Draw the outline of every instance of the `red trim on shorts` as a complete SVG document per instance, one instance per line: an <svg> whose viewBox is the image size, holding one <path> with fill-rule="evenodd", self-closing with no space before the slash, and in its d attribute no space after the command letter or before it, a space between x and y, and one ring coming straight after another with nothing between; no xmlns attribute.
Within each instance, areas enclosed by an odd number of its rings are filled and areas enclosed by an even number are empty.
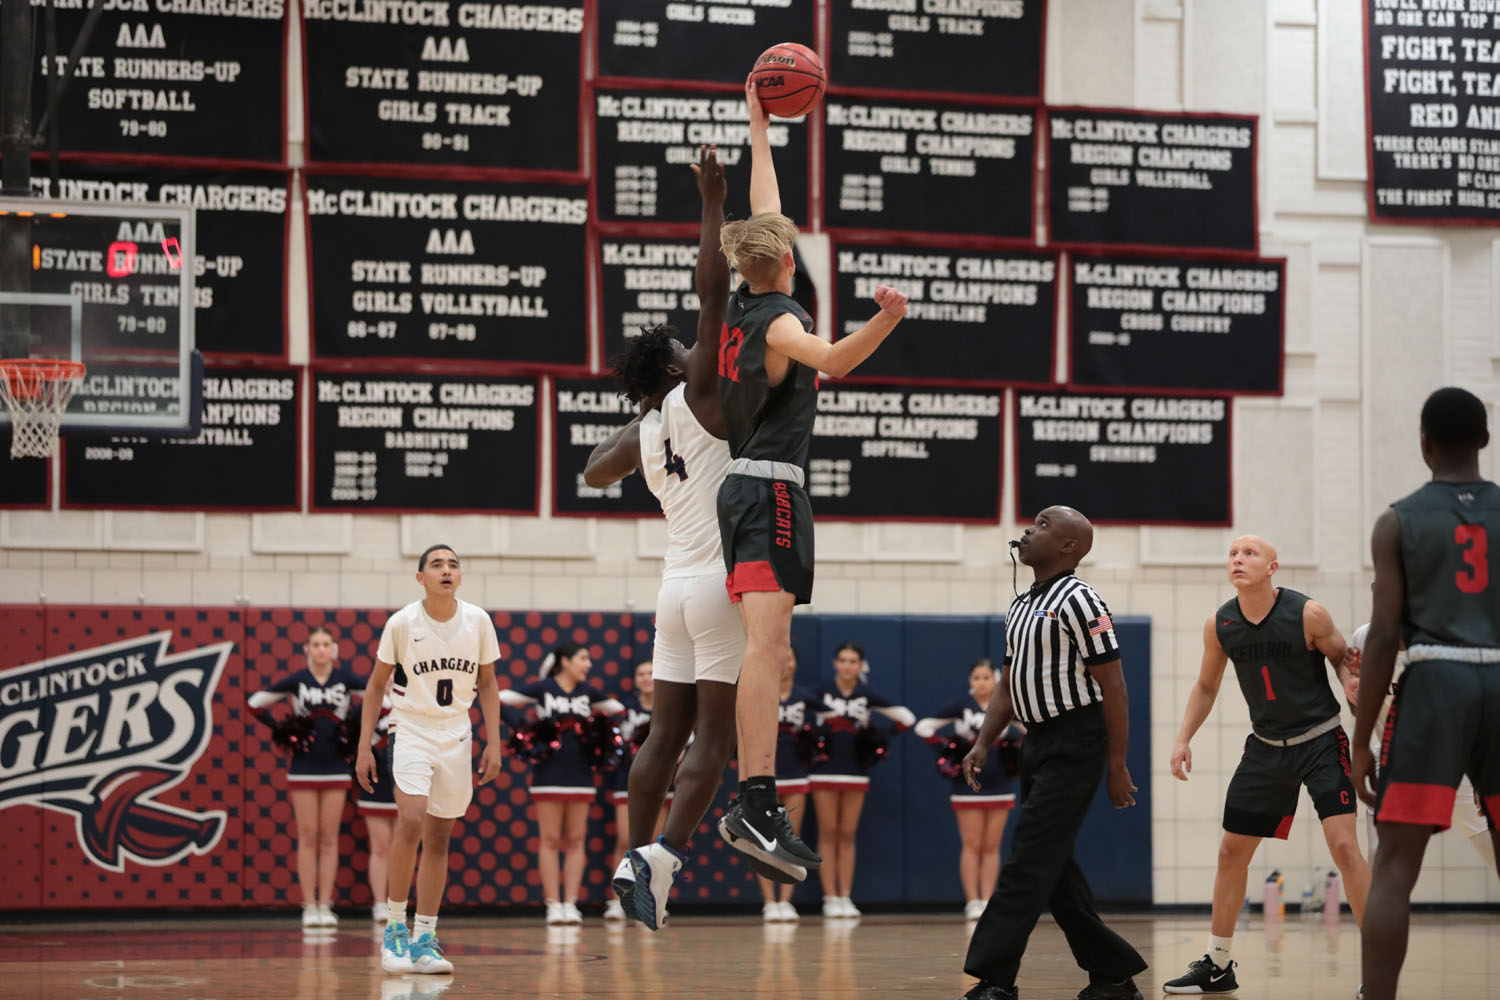
<svg viewBox="0 0 1500 1000"><path fill-rule="evenodd" d="M330 789L349 786L352 782L350 775L332 774L302 774L288 773L287 778L289 784L305 786L319 786Z"/></svg>
<svg viewBox="0 0 1500 1000"><path fill-rule="evenodd" d="M967 796L962 798L955 796L950 798L951 807L955 811L994 811L1013 808L1016 796L1012 795L977 797Z"/></svg>
<svg viewBox="0 0 1500 1000"><path fill-rule="evenodd" d="M726 576L726 587L732 604L740 602L743 594L749 592L777 592L783 589L777 579L772 564L768 561L737 563L734 570Z"/></svg>
<svg viewBox="0 0 1500 1000"><path fill-rule="evenodd" d="M1442 784L1391 781L1385 789L1376 818L1378 822L1393 822L1434 827L1438 832L1450 828L1457 790Z"/></svg>
<svg viewBox="0 0 1500 1000"><path fill-rule="evenodd" d="M628 805L629 795L628 791L612 790L608 793L608 801L614 806Z"/></svg>
<svg viewBox="0 0 1500 1000"><path fill-rule="evenodd" d="M395 815L398 811L398 806L394 803L359 801L357 805L357 812L361 815Z"/></svg>
<svg viewBox="0 0 1500 1000"><path fill-rule="evenodd" d="M811 788L811 783L809 779L777 779L776 788L779 794L807 794Z"/></svg>
<svg viewBox="0 0 1500 1000"><path fill-rule="evenodd" d="M594 802L597 793L594 788L579 787L574 789L555 789L544 791L531 790L531 798L537 802Z"/></svg>
<svg viewBox="0 0 1500 1000"><path fill-rule="evenodd" d="M1289 838L1289 833L1294 819L1294 815L1287 815L1282 818L1273 835L1275 839L1285 840Z"/></svg>
<svg viewBox="0 0 1500 1000"><path fill-rule="evenodd" d="M1484 807L1483 812L1491 830L1500 829L1500 795L1491 795L1482 797Z"/></svg>
<svg viewBox="0 0 1500 1000"><path fill-rule="evenodd" d="M843 791L864 790L868 788L870 781L869 777L855 776L831 776L813 776L809 779L811 791Z"/></svg>

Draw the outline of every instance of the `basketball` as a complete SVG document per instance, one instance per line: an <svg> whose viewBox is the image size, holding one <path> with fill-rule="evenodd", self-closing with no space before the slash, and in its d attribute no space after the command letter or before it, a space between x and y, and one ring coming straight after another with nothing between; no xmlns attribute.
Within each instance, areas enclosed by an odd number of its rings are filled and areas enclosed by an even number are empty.
<svg viewBox="0 0 1500 1000"><path fill-rule="evenodd" d="M826 88L826 72L821 59L809 47L796 43L780 43L768 49L758 57L750 74L761 104L769 114L785 118L795 118L809 113L821 100Z"/></svg>

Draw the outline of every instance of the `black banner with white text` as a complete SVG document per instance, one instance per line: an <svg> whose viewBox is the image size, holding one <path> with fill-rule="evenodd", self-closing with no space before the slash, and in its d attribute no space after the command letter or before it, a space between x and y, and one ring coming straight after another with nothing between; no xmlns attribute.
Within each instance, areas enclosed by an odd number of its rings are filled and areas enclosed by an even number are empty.
<svg viewBox="0 0 1500 1000"><path fill-rule="evenodd" d="M613 485L597 488L586 485L584 474L588 459L595 449L635 416L636 407L619 394L617 386L609 379L556 379L553 383L553 510L555 514L623 516L661 515L661 506L637 471ZM661 462L660 456L642 456L642 462L650 458ZM638 448L639 429L628 432L635 436Z"/></svg>
<svg viewBox="0 0 1500 1000"><path fill-rule="evenodd" d="M697 240L665 238L630 238L600 237L598 258L601 274L600 294L605 362L619 354L642 329L666 325L675 326L679 340L690 348L696 340L699 302L695 287L695 270L698 251Z"/></svg>
<svg viewBox="0 0 1500 1000"><path fill-rule="evenodd" d="M814 46L816 4L810 0L711 0L685 3L668 0L599 0L598 5L598 76L731 83L742 83L759 55L776 42L795 42Z"/></svg>

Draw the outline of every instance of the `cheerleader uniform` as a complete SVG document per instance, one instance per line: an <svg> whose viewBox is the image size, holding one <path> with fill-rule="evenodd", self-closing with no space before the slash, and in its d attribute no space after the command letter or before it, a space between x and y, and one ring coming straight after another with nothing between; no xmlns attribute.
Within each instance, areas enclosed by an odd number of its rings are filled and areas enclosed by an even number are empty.
<svg viewBox="0 0 1500 1000"><path fill-rule="evenodd" d="M652 716L652 710L644 707L636 694L628 693L620 696L618 700L623 707L623 715L618 727L627 745L626 756L612 776L607 798L613 806L628 805L628 783L630 768L639 745L636 741L636 734L640 727L649 724Z"/></svg>
<svg viewBox="0 0 1500 1000"><path fill-rule="evenodd" d="M571 693L565 691L553 676L516 690L502 690L499 695L503 705L513 707L532 706L538 721L553 721L558 727L559 748L548 758L533 764L529 787L534 801L593 802L597 793L594 775L588 764L579 733L596 711L611 715L621 712L624 706L614 698L593 700L588 689L581 685Z"/></svg>
<svg viewBox="0 0 1500 1000"><path fill-rule="evenodd" d="M390 714L391 702L389 695L381 700L380 712L374 731L377 749L384 742L385 749L376 751L377 766L375 778L372 784L373 791L365 792L362 786L357 786L357 809L360 814L393 817L398 813L394 795L395 789L393 767L389 750L391 726Z"/></svg>
<svg viewBox="0 0 1500 1000"><path fill-rule="evenodd" d="M256 692L248 699L249 709L258 712L281 700L290 698L295 716L312 718L315 735L307 752L292 755L287 779L292 787L331 788L347 787L351 781L350 770L340 746L341 723L349 711L351 694L363 691L366 682L346 667L334 666L325 683L320 684L310 669L305 668L278 681L267 690Z"/></svg>
<svg viewBox="0 0 1500 1000"><path fill-rule="evenodd" d="M869 786L868 768L859 762L856 750L857 735L872 725L872 712L883 714L895 722L897 731L912 726L916 720L911 711L884 698L863 681L858 682L850 695L844 696L833 677L818 683L810 690L819 703L817 710L820 722L829 730L827 741L829 760L812 768L810 777L811 791L864 789Z"/></svg>
<svg viewBox="0 0 1500 1000"><path fill-rule="evenodd" d="M810 789L808 770L798 751L800 731L806 726L817 726L817 713L821 710L822 700L806 688L794 685L788 697L780 702L778 731L775 762L776 785L779 795L806 794Z"/></svg>
<svg viewBox="0 0 1500 1000"><path fill-rule="evenodd" d="M997 762L992 746L989 760L979 775L980 790L973 790L961 774L951 780L950 802L954 810L992 810L1012 807L1016 798L1014 781ZM941 708L934 717L926 718L917 723L916 735L924 739L932 738L942 726L951 723L955 737L974 743L982 728L986 709L971 693ZM1003 732L1000 739L1019 739L1022 731L1013 725Z"/></svg>

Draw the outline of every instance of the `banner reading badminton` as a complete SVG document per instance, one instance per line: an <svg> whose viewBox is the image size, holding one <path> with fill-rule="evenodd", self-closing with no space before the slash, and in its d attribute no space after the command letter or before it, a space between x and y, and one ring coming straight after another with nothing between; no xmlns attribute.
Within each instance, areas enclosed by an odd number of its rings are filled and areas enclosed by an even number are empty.
<svg viewBox="0 0 1500 1000"><path fill-rule="evenodd" d="M696 342L699 302L695 288L695 270L698 252L698 242L679 239L600 237L597 258L601 276L599 297L605 361L621 352L642 329L670 325L676 328L678 340L690 347Z"/></svg>
<svg viewBox="0 0 1500 1000"><path fill-rule="evenodd" d="M634 516L661 515L661 506L639 473L633 473L617 483L602 488L590 487L584 480L584 471L589 457L597 446L609 438L636 415L636 406L620 395L614 381L595 379L556 379L553 388L554 419L553 433L553 510L555 514ZM663 456L642 454L642 462L661 463ZM638 429L629 432L640 438Z"/></svg>
<svg viewBox="0 0 1500 1000"><path fill-rule="evenodd" d="M1378 222L1441 223L1500 225L1500 8L1493 3L1398 5L1380 0L1368 0L1364 6L1365 26L1370 218Z"/></svg>
<svg viewBox="0 0 1500 1000"><path fill-rule="evenodd" d="M814 44L816 4L805 0L774 0L750 3L744 0L686 3L663 0L604 0L597 4L597 35L598 73L600 77L624 77L742 84L756 57L776 40Z"/></svg>
<svg viewBox="0 0 1500 1000"><path fill-rule="evenodd" d="M1095 523L1226 525L1230 522L1230 401L1223 398L1101 395L1017 392L1017 513L1024 521L1051 504L1064 503L1085 511Z"/></svg>

